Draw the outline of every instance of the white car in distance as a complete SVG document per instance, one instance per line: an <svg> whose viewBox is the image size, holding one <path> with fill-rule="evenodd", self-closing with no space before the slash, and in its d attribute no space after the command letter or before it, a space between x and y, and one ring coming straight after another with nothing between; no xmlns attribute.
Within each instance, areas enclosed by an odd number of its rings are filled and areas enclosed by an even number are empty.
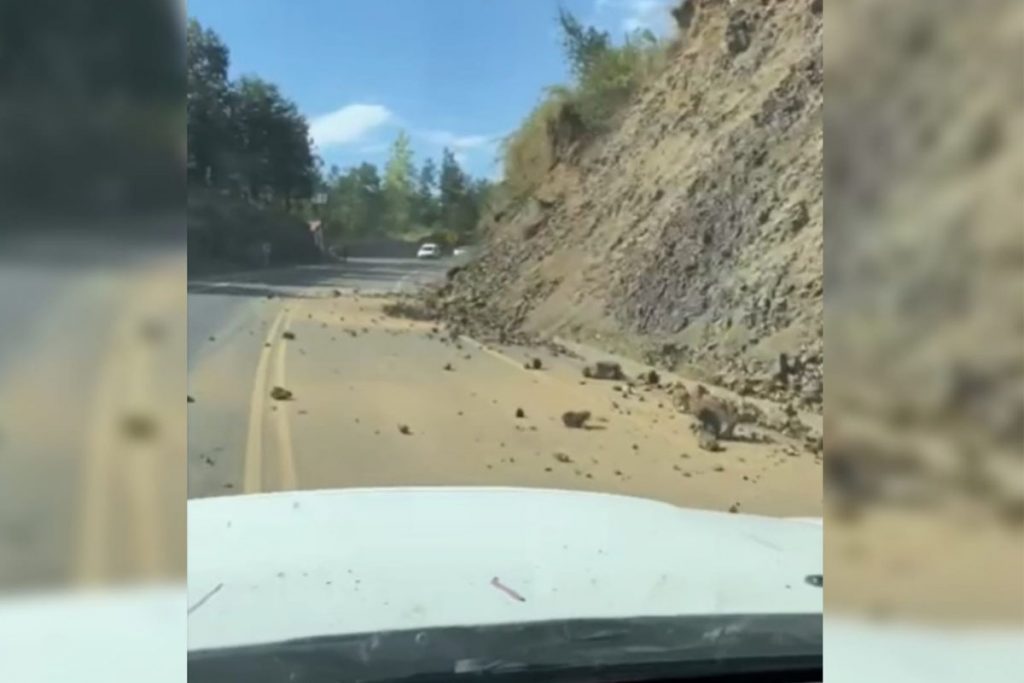
<svg viewBox="0 0 1024 683"><path fill-rule="evenodd" d="M424 243L418 249L416 257L419 259L440 258L441 254L440 247L435 243Z"/></svg>

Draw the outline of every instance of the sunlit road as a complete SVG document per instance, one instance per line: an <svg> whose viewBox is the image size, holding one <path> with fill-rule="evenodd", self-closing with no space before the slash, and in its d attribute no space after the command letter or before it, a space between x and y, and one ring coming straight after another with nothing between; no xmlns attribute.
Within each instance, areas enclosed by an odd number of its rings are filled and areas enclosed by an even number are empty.
<svg viewBox="0 0 1024 683"><path fill-rule="evenodd" d="M394 485L510 485L620 492L700 507L726 509L739 503L745 511L777 514L819 515L821 503L821 468L809 454L787 456L771 445L734 442L722 454L700 451L688 427L690 418L677 413L661 390L623 392L616 383L583 381L581 360L539 349L485 347L469 338L451 339L433 324L389 316L384 309L392 294L444 276L446 262L366 261L339 266L270 271L191 285L189 298L189 486L190 498L281 490ZM591 429L567 429L560 417L567 410L590 410L594 416ZM271 395L276 386L291 392L290 400L277 400ZM541 358L542 370L525 369L525 360Z"/></svg>

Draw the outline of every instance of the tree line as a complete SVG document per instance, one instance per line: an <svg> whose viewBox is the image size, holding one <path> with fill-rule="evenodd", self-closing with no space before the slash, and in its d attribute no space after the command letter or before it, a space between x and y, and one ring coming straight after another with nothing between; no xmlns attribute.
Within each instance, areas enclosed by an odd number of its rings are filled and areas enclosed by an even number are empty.
<svg viewBox="0 0 1024 683"><path fill-rule="evenodd" d="M194 19L189 20L186 37L187 56L188 184L227 190L257 201L272 202L291 208L296 201L310 198L317 181L317 166L309 138L308 124L295 105L281 94L277 86L258 77L248 76L232 81L228 78L229 50L216 33L203 27Z"/></svg>
<svg viewBox="0 0 1024 683"><path fill-rule="evenodd" d="M473 178L463 171L451 150L444 149L439 163L428 157L419 168L415 164L409 136L401 131L392 145L389 158L381 172L374 164L366 163L343 171L334 165L322 183L327 202L317 210L325 222L325 229L330 240L339 242L387 236L411 238L424 237L450 245L473 242L483 208L487 201L491 187L487 181Z"/></svg>
<svg viewBox="0 0 1024 683"><path fill-rule="evenodd" d="M308 123L295 104L282 95L277 86L255 76L229 79L230 51L217 34L191 18L187 28L188 179L190 187L206 187L264 205L272 205L307 219L321 218L329 241L336 243L383 237L428 237L452 244L472 242L490 187L489 182L473 178L460 167L452 150L444 149L439 162L427 158L420 167L415 162L408 134L399 132L383 170L368 162L343 170L334 165L326 174L310 140Z"/></svg>

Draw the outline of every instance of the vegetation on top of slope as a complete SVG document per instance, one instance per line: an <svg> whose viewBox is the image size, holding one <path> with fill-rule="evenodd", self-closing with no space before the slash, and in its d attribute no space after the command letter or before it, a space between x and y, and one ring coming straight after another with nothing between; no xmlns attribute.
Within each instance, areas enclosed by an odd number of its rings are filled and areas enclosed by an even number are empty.
<svg viewBox="0 0 1024 683"><path fill-rule="evenodd" d="M672 40L659 40L651 31L639 30L628 34L620 45L614 45L608 32L585 26L569 12L561 9L558 18L564 52L573 78L569 84L550 87L539 104L529 113L521 126L505 140L503 152L504 168L504 190L511 198L519 198L530 194L541 182L562 151L577 141L591 138L610 129L620 113L643 86L664 69Z"/></svg>

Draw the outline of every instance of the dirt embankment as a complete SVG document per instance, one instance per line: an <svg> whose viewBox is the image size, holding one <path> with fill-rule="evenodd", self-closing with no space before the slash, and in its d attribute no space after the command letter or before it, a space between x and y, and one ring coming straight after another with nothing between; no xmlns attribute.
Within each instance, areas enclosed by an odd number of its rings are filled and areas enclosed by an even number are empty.
<svg viewBox="0 0 1024 683"><path fill-rule="evenodd" d="M448 322L476 336L506 338L564 335L754 395L801 402L809 408L820 408L823 393L822 162L822 17L820 3L693 0L691 12L676 12L681 31L666 68L641 91L614 130L593 141L565 141L566 131L551 129L554 160L544 182L530 197L495 212L487 221L488 242L479 259L453 275L433 301Z"/></svg>

